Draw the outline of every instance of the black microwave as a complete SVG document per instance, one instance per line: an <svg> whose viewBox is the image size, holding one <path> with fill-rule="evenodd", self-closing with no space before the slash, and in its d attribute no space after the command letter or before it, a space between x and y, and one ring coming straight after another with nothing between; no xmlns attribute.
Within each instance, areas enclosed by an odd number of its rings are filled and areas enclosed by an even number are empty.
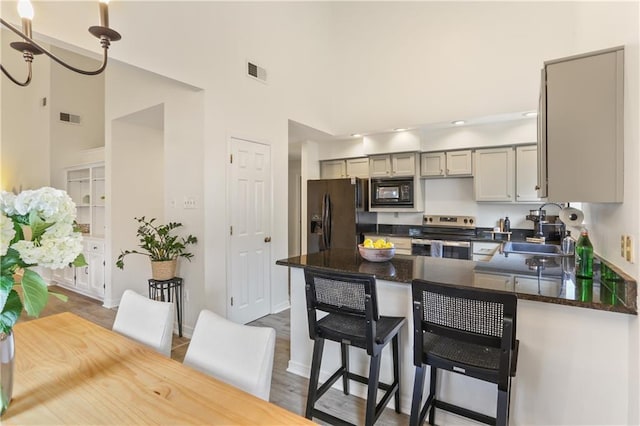
<svg viewBox="0 0 640 426"><path fill-rule="evenodd" d="M399 207L414 208L414 183L413 178L405 179L407 178L388 179L383 178L381 179L371 179L371 189L370 200L372 208L379 207Z"/></svg>

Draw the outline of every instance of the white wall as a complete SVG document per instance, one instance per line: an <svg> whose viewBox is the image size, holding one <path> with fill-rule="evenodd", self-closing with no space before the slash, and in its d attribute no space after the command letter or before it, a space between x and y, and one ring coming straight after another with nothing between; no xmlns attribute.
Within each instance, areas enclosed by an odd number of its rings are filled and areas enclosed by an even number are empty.
<svg viewBox="0 0 640 426"><path fill-rule="evenodd" d="M202 183L205 163L203 157L203 94L201 90L121 63L112 63L107 74L106 119L106 153L108 168L107 196L114 201L109 207L107 221L112 237L106 251L107 264L106 279L111 285L111 293L105 296L105 305L116 304L123 290L131 285L138 290L145 289L151 271L147 259L128 258L123 272L115 267L115 261L121 250L134 248L136 223L133 216L156 217L160 220L181 222L180 235L194 234L199 240L198 244L188 247L194 256L191 262L180 260L179 273L184 280L184 290L190 300L185 299L183 318L185 333L189 334L200 310L206 306L205 294L214 283L204 280L204 266L217 256L215 252L206 252L204 197ZM194 209L183 209L184 197L194 198L198 206Z"/></svg>
<svg viewBox="0 0 640 426"><path fill-rule="evenodd" d="M5 77L4 74L0 75L0 124L1 128L0 139L0 189L9 190L33 189L50 184L50 169L49 162L50 144L49 121L49 107L43 107L39 101L44 97L49 97L50 83L49 77L50 69L50 60L38 57L33 63L33 76L32 83L26 87L17 86ZM1 36L3 46L0 50L1 63L17 80L24 81L27 74L27 68L21 54L8 46L8 40L15 41L16 37L3 28ZM5 5L1 4L4 17Z"/></svg>
<svg viewBox="0 0 640 426"><path fill-rule="evenodd" d="M124 270L114 268L116 256L125 250L140 250L140 243L136 231L139 225L135 217L157 218L159 223L165 223L164 197L165 189L163 164L165 156L163 129L155 126L150 126L139 120L137 112L111 121L110 164L107 178L108 186L107 197L110 216L108 239L111 250L106 252L106 270L111 271L110 284L105 290L105 306L118 305L122 294L128 288L140 294L147 294L151 269L149 257L143 255L131 254L124 257ZM161 104L156 113L160 115L160 122L163 122L163 109Z"/></svg>
<svg viewBox="0 0 640 426"><path fill-rule="evenodd" d="M301 160L299 157L294 159L289 158L288 171L288 208L289 216L288 239L288 255L292 256L301 254L300 247L301 217Z"/></svg>
<svg viewBox="0 0 640 426"><path fill-rule="evenodd" d="M50 162L52 187L65 188L65 179L64 168L82 163L82 151L88 149L104 146L104 91L105 79L104 74L96 76L87 76L72 72L56 63L51 66L50 81L50 95L48 99L48 108L50 116L50 127L49 134L51 141ZM89 70L97 69L101 65L98 61L65 49L51 47L52 52L70 64L79 68ZM80 116L80 124L74 124L60 121L58 115L62 112ZM39 56L38 60L51 62L48 58Z"/></svg>

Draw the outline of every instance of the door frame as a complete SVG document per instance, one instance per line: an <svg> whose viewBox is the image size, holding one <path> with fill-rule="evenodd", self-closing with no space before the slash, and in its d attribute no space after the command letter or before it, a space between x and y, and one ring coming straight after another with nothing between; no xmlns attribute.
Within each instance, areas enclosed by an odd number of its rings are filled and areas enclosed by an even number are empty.
<svg viewBox="0 0 640 426"><path fill-rule="evenodd" d="M226 205L225 214L225 228L226 236L225 240L226 264L226 268L225 275L226 279L225 292L225 317L230 319L231 315L231 305L230 300L233 293L232 268L231 239L230 231L232 220L232 205L230 199L232 195L232 184L231 180L232 172L231 155L233 151L233 140L240 140L268 147L269 151L269 175L268 177L270 186L269 195L270 204L269 211L270 216L269 225L269 233L272 234L274 222L273 190L274 192L272 160L273 145L266 141L251 137L242 136L235 133L227 136L227 143L225 179L226 180L225 191L225 201ZM272 269L271 264L268 269L269 279L269 288L268 301L269 313L273 313L272 301L273 279ZM272 261L273 255L271 247L269 251L270 258Z"/></svg>

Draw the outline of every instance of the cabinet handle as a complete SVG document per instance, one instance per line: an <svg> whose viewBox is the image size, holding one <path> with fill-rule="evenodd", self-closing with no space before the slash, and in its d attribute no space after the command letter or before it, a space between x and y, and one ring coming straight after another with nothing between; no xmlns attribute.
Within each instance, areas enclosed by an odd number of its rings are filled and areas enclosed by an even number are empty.
<svg viewBox="0 0 640 426"><path fill-rule="evenodd" d="M271 238L272 237L268 236L264 238L264 242L267 243L271 242Z"/></svg>
<svg viewBox="0 0 640 426"><path fill-rule="evenodd" d="M536 185L534 189L536 190L540 190L540 186L538 185Z"/></svg>

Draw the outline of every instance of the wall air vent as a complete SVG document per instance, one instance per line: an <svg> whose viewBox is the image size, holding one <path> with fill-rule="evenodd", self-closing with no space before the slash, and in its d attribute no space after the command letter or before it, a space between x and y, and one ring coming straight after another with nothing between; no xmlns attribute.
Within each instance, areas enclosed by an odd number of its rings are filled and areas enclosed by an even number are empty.
<svg viewBox="0 0 640 426"><path fill-rule="evenodd" d="M247 61L247 76L253 78L266 84L267 80L267 70L249 61Z"/></svg>
<svg viewBox="0 0 640 426"><path fill-rule="evenodd" d="M60 112L59 116L59 120L62 122L70 123L75 124L80 124L80 117L79 115L69 114L71 113Z"/></svg>

